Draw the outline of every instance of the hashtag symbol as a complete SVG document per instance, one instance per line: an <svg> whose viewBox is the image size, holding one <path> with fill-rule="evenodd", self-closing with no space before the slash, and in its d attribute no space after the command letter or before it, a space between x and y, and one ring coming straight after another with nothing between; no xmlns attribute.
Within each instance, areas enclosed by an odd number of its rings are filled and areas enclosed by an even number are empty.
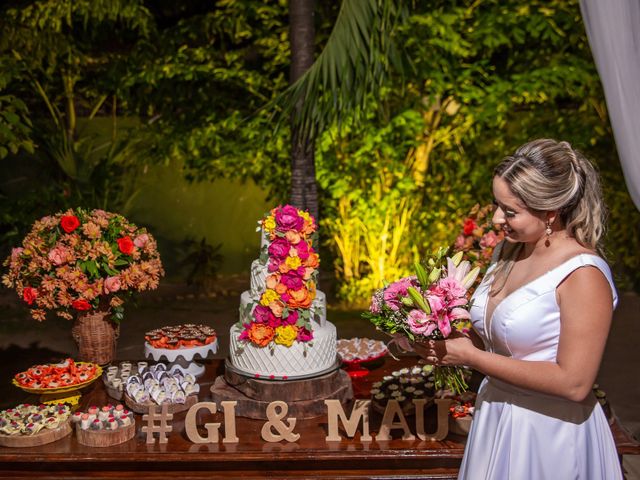
<svg viewBox="0 0 640 480"><path fill-rule="evenodd" d="M142 431L147 433L146 444L155 443L154 433L158 433L159 443L168 443L167 434L172 431L172 426L167 423L173 419L173 414L169 413L167 404L163 404L161 410L160 414L156 414L156 406L150 406L148 414L143 415L142 420L148 424L142 427Z"/></svg>

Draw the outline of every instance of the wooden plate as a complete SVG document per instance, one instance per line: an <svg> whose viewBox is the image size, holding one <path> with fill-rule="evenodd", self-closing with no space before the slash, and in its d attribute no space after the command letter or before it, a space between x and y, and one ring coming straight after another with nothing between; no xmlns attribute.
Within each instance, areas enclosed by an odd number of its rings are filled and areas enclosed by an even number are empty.
<svg viewBox="0 0 640 480"><path fill-rule="evenodd" d="M124 399L125 403L129 408L132 411L139 414L145 414L149 412L149 407L154 406L159 408L163 407L153 402L144 403L138 403L125 392L124 395ZM168 413L178 413L187 410L197 403L197 394L187 395L185 404L172 403L168 404Z"/></svg>
<svg viewBox="0 0 640 480"><path fill-rule="evenodd" d="M80 444L92 447L106 447L123 443L129 440L135 436L136 430L135 420L130 425L113 430L83 430L80 425L76 425L76 439Z"/></svg>
<svg viewBox="0 0 640 480"><path fill-rule="evenodd" d="M0 446L9 447L19 447L17 448L39 446L53 442L63 438L70 434L72 431L69 420L68 420L55 429L44 429L37 433L32 435L6 435L0 434Z"/></svg>

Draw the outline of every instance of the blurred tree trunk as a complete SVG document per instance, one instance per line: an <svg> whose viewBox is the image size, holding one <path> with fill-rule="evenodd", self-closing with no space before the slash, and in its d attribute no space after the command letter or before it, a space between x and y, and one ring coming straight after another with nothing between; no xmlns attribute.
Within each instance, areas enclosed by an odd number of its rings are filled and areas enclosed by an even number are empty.
<svg viewBox="0 0 640 480"><path fill-rule="evenodd" d="M318 220L318 195L315 172L314 141L301 134L300 129L292 122L291 176L291 204L299 208L306 209ZM290 0L289 5L291 53L291 60L290 83L292 84L302 76L311 66L314 62L314 39L315 35L314 22L315 0ZM293 111L294 116L299 115L305 98L300 98Z"/></svg>

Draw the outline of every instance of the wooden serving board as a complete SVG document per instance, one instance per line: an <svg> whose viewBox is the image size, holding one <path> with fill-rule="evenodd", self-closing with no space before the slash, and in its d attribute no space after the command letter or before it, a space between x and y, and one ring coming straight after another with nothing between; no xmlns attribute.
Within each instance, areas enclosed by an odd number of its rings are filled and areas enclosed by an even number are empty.
<svg viewBox="0 0 640 480"><path fill-rule="evenodd" d="M14 435L10 436L6 435L0 435L0 446L21 448L38 446L50 443L56 441L65 437L72 432L70 421L66 421L56 429L44 429L37 433L32 435Z"/></svg>
<svg viewBox="0 0 640 480"><path fill-rule="evenodd" d="M162 406L152 402L146 403L138 403L125 392L124 395L124 401L128 408L132 411L139 414L145 414L149 412L149 407L154 406L159 408ZM168 404L168 413L178 413L187 410L197 403L197 394L187 395L184 405L175 403Z"/></svg>
<svg viewBox="0 0 640 480"><path fill-rule="evenodd" d="M135 422L132 422L130 425L113 430L84 430L80 428L80 425L76 425L76 438L79 443L91 447L106 447L123 443L129 440L135 436L136 428Z"/></svg>

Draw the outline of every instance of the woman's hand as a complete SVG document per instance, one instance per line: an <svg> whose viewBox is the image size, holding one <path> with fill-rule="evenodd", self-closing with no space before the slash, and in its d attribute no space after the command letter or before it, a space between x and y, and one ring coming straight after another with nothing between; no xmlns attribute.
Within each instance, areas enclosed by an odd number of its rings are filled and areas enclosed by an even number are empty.
<svg viewBox="0 0 640 480"><path fill-rule="evenodd" d="M457 332L452 334L445 340L431 340L423 342L413 342L412 346L416 352L429 363L437 366L460 365L472 366L471 361L474 352L477 348L473 344L470 338L466 335Z"/></svg>

